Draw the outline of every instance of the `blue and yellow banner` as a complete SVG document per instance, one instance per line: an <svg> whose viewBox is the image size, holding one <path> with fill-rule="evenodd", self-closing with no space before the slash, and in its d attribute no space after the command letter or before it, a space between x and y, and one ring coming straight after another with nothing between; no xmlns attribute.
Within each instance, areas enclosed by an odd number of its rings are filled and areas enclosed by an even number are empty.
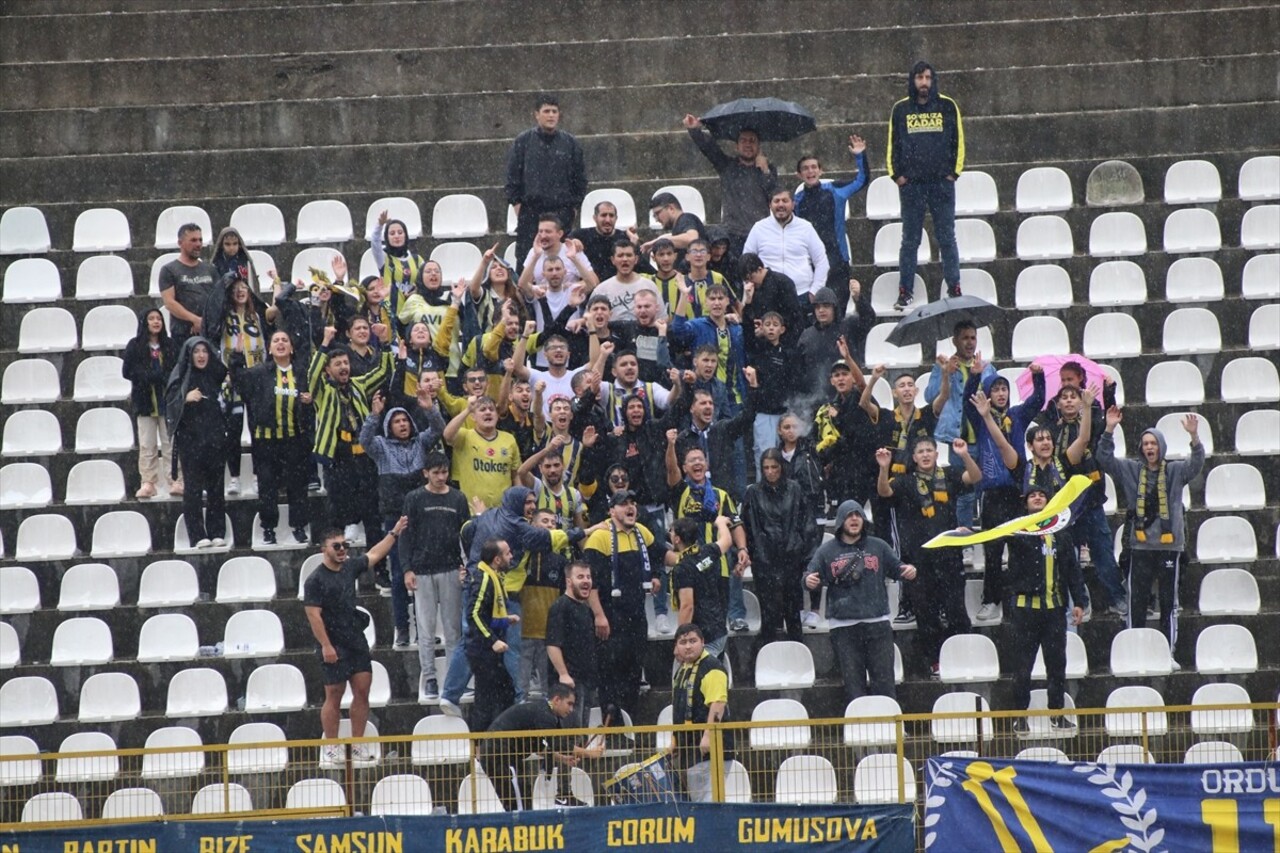
<svg viewBox="0 0 1280 853"><path fill-rule="evenodd" d="M861 806L853 805L695 804L675 803L585 808L471 816L403 817L225 822L156 823L100 826L68 830L0 833L0 853L298 853L540 853L544 851L658 853L695 850L704 853L728 849L778 853L800 850L816 853L910 853L916 848L912 805Z"/></svg>
<svg viewBox="0 0 1280 853"><path fill-rule="evenodd" d="M1204 765L1162 764L1104 765L1085 762L1063 763L985 759L955 759L929 758L926 772L925 849L933 853L992 853L996 851L1030 851L1082 853L1213 851L1220 853L1280 851L1280 763L1253 763Z"/></svg>

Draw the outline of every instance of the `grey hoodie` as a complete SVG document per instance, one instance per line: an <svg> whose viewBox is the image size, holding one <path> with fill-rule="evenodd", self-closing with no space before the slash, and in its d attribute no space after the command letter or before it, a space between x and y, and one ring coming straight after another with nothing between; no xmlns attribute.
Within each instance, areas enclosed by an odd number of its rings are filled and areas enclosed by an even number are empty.
<svg viewBox="0 0 1280 853"><path fill-rule="evenodd" d="M384 518L398 518L406 494L422 482L422 469L426 454L441 438L445 427L438 406L426 411L428 428L419 433L409 412L401 407L390 408L381 416L371 412L363 424L359 440L369 458L374 461L379 477L379 502ZM395 413L404 413L409 420L411 436L403 441L392 438L390 432L390 422ZM379 419L382 419L383 435L377 435Z"/></svg>
<svg viewBox="0 0 1280 853"><path fill-rule="evenodd" d="M1168 527L1162 527L1159 518L1144 531L1146 541L1138 541L1137 533L1142 520L1135 517L1138 500L1139 479L1146 462L1143 457L1133 460L1116 458L1113 433L1103 432L1098 441L1095 458L1099 468L1113 478L1118 488L1123 489L1129 508L1135 514L1133 531L1129 537L1129 546L1135 550L1181 551L1185 550L1185 527L1181 494L1184 486L1201 473L1205 457L1204 445L1198 441L1192 446L1190 456L1186 461L1168 462L1166 466L1166 483L1169 517ZM1164 461L1167 453L1166 439L1158 429L1147 429L1142 435L1154 435L1158 444L1160 461ZM1172 542L1160 542L1160 536L1166 532L1173 536Z"/></svg>
<svg viewBox="0 0 1280 853"><path fill-rule="evenodd" d="M902 564L890 545L878 538L867 535L865 522L863 533L854 544L841 541L840 533L847 518L854 512L865 517L861 504L851 499L839 504L836 516L836 537L820 546L809 561L805 575L817 574L828 589L826 615L831 619L876 620L889 618L888 599L884 579L899 579Z"/></svg>

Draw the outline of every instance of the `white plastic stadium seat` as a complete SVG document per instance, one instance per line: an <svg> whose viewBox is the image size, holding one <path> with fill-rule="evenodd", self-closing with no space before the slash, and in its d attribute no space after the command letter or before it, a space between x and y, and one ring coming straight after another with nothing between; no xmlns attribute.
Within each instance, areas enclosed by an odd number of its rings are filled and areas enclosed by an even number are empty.
<svg viewBox="0 0 1280 853"><path fill-rule="evenodd" d="M1019 177L1016 188L1015 206L1019 213L1040 213L1070 209L1074 202L1072 189L1069 177L1062 169L1055 167L1036 167L1024 171Z"/></svg>
<svg viewBox="0 0 1280 853"><path fill-rule="evenodd" d="M190 809L192 815L244 813L254 811L250 794L242 785L235 783L220 784L216 783L201 788L194 797Z"/></svg>
<svg viewBox="0 0 1280 853"><path fill-rule="evenodd" d="M872 746L891 745L896 743L896 724L891 721L871 723L845 723L843 739L846 746ZM900 716L902 712L900 705L894 698L870 695L855 698L847 706L843 717L850 719Z"/></svg>
<svg viewBox="0 0 1280 853"><path fill-rule="evenodd" d="M1244 757L1238 747L1226 741L1207 741L1194 744L1188 748L1184 756L1183 763L1191 765L1240 763L1244 761Z"/></svg>
<svg viewBox="0 0 1280 853"><path fill-rule="evenodd" d="M51 482L48 469L44 466L33 463L14 463L0 467L0 510L41 508L49 505L53 499Z"/></svg>
<svg viewBox="0 0 1280 853"><path fill-rule="evenodd" d="M1097 764L1107 766L1123 764L1152 764L1156 763L1150 752L1138 744L1118 744L1104 748L1095 760Z"/></svg>
<svg viewBox="0 0 1280 853"><path fill-rule="evenodd" d="M815 671L813 657L807 646L802 643L791 641L776 641L767 644L761 648L756 658L755 671L755 685L758 690L785 689L798 689L813 686L815 679Z"/></svg>
<svg viewBox="0 0 1280 853"><path fill-rule="evenodd" d="M334 257L342 257L341 253L332 248L315 246L304 249L295 256L291 267L290 280L296 282L301 279L308 287L312 281L309 268L315 268L322 271L332 280L334 276L331 265Z"/></svg>
<svg viewBox="0 0 1280 853"><path fill-rule="evenodd" d="M233 558L223 563L218 572L215 600L219 603L239 603L271 601L276 595L276 583L274 570L270 562L261 557L250 556Z"/></svg>
<svg viewBox="0 0 1280 853"><path fill-rule="evenodd" d="M1026 738L1031 739L1055 739L1062 736L1050 728L1049 717L1044 715L1029 715L1025 718L1029 729ZM1042 688L1031 691L1027 711L1048 710L1048 696L1047 689ZM1070 725L1078 725L1078 719L1073 712L1076 706L1070 693L1064 693L1063 714ZM1065 736L1075 737L1074 733ZM1067 636L1076 636L1073 632Z"/></svg>
<svg viewBox="0 0 1280 853"><path fill-rule="evenodd" d="M371 664L371 683L368 700L370 707L384 707L390 702L391 692L389 676L385 667L381 662L374 660ZM349 682L345 689L341 704L341 709L350 709L353 698Z"/></svg>
<svg viewBox="0 0 1280 853"><path fill-rule="evenodd" d="M44 214L37 207L21 206L7 209L0 218L0 255L26 255L47 253L51 248L51 240Z"/></svg>
<svg viewBox="0 0 1280 853"><path fill-rule="evenodd" d="M1107 713L1104 718L1104 724L1107 734L1112 737L1162 736L1168 732L1168 719L1165 711L1151 711L1140 713L1124 713L1117 710L1127 708L1162 708L1166 704L1160 693L1152 687L1141 685L1130 685L1114 689L1107 697L1106 709L1117 709L1116 713Z"/></svg>
<svg viewBox="0 0 1280 853"><path fill-rule="evenodd" d="M196 624L189 615L178 613L152 615L142 625L139 632L137 658L138 662L160 662L193 660L197 657L199 644Z"/></svg>
<svg viewBox="0 0 1280 853"><path fill-rule="evenodd" d="M1280 254L1253 255L1246 263L1242 272L1242 296L1246 299L1280 299Z"/></svg>
<svg viewBox="0 0 1280 853"><path fill-rule="evenodd" d="M1189 436L1180 425L1189 412L1173 412L1162 416L1156 423L1156 428L1162 432L1166 440L1166 458L1171 459L1184 459L1190 456ZM1211 458L1214 454L1215 447L1212 429L1209 420L1199 416L1199 438L1203 445L1206 458Z"/></svg>
<svg viewBox="0 0 1280 853"><path fill-rule="evenodd" d="M896 326L896 323L881 323L871 329L865 343L866 364L883 364L888 368L918 368L922 360L922 348L920 344L912 344L906 347L900 347L887 343L886 339Z"/></svg>
<svg viewBox="0 0 1280 853"><path fill-rule="evenodd" d="M258 277L258 286L261 293L268 293L272 291L274 283L271 274L278 271L275 261L267 252L259 249L249 249L248 253L254 270Z"/></svg>
<svg viewBox="0 0 1280 853"><path fill-rule="evenodd" d="M64 574L60 583L60 594L57 609L62 612L108 610L119 606L121 600L119 582L116 572L111 566L101 563L85 563L71 566Z"/></svg>
<svg viewBox="0 0 1280 853"><path fill-rule="evenodd" d="M466 738L470 732L465 719L439 714L421 718L413 729L413 735L459 735L455 738L444 738L432 740L414 740L411 745L411 761L414 766L467 763L471 757L470 741Z"/></svg>
<svg viewBox="0 0 1280 853"><path fill-rule="evenodd" d="M890 176L885 175L873 179L868 187L866 202L866 218L870 220L892 220L901 218L899 188Z"/></svg>
<svg viewBox="0 0 1280 853"><path fill-rule="evenodd" d="M1245 162L1241 168L1238 178L1238 194L1241 200L1246 201L1268 200L1280 198L1280 156L1276 155L1255 156Z"/></svg>
<svg viewBox="0 0 1280 853"><path fill-rule="evenodd" d="M22 258L11 263L5 270L3 282L3 304L42 303L56 301L62 297L61 278L58 269L50 260L43 258Z"/></svg>
<svg viewBox="0 0 1280 853"><path fill-rule="evenodd" d="M482 237L488 235L488 224L487 211L483 201L477 196L469 194L456 194L443 197L434 205L431 222L431 234L434 239L452 239Z"/></svg>
<svg viewBox="0 0 1280 853"><path fill-rule="evenodd" d="M112 402L128 400L131 394L131 382L123 377L123 360L118 356L92 356L81 361L76 370L73 387L73 399L77 402Z"/></svg>
<svg viewBox="0 0 1280 853"><path fill-rule="evenodd" d="M13 360L4 370L0 399L6 405L17 405L54 402L60 395L60 385L59 372L52 362L39 358Z"/></svg>
<svg viewBox="0 0 1280 853"><path fill-rule="evenodd" d="M257 667L250 675L246 689L245 711L249 713L278 713L299 711L306 706L306 682L300 670L290 664L271 664Z"/></svg>
<svg viewBox="0 0 1280 853"><path fill-rule="evenodd" d="M413 774L396 774L382 777L375 786L370 798L370 814L375 816L382 815L431 815L433 811L430 787L427 781L421 777Z"/></svg>
<svg viewBox="0 0 1280 853"><path fill-rule="evenodd" d="M581 204L580 227L584 228L593 227L595 208L601 201L613 204L617 213L616 228L624 232L628 228L637 226L637 212L634 200L626 190L615 188L604 188L589 191Z"/></svg>
<svg viewBox="0 0 1280 853"><path fill-rule="evenodd" d="M1260 595L1257 581L1251 573L1242 569L1224 568L1208 572L1201 581L1198 608L1203 616L1216 616L1256 615L1260 610Z"/></svg>
<svg viewBox="0 0 1280 853"><path fill-rule="evenodd" d="M1096 314L1089 318L1085 325L1083 339L1084 355L1096 360L1135 357L1141 355L1142 349L1141 335L1136 321L1132 316L1116 313Z"/></svg>
<svg viewBox="0 0 1280 853"><path fill-rule="evenodd" d="M879 274L872 285L871 301L877 316L902 316L904 312L894 309L899 291L899 274L895 271ZM927 303L929 299L924 279L918 274L914 277L914 287L908 311ZM968 296L969 290L962 283L963 292Z"/></svg>
<svg viewBox="0 0 1280 853"><path fill-rule="evenodd" d="M873 253L875 266L882 267L898 267L902 237L902 224L898 222L892 222L880 227L876 232ZM923 265L930 262L930 245L928 235L922 230L921 240L917 252L917 265Z"/></svg>
<svg viewBox="0 0 1280 853"><path fill-rule="evenodd" d="M705 201L701 193L697 188L687 185L670 185L661 187L654 191L653 196L666 192L673 194L680 202L683 211L693 214L705 223L709 221L707 217ZM662 226L649 214L649 228L656 231Z"/></svg>
<svg viewBox="0 0 1280 853"><path fill-rule="evenodd" d="M140 820L164 816L163 802L159 794L148 788L136 787L115 790L108 796L103 804L101 816L102 820Z"/></svg>
<svg viewBox="0 0 1280 853"><path fill-rule="evenodd" d="M194 568L190 563L180 560L159 560L151 563L144 568L139 586L137 607L143 608L187 606L195 602L199 595L198 579Z"/></svg>
<svg viewBox="0 0 1280 853"><path fill-rule="evenodd" d="M82 212L76 219L73 236L73 252L110 252L128 250L131 246L131 237L128 221L122 212L113 208L94 208Z"/></svg>
<svg viewBox="0 0 1280 853"><path fill-rule="evenodd" d="M1257 351L1268 351L1280 349L1280 304L1270 303L1255 309L1250 318L1248 332L1248 348Z"/></svg>
<svg viewBox="0 0 1280 853"><path fill-rule="evenodd" d="M1155 363L1148 372L1146 379L1146 401L1149 406L1185 406L1198 405L1204 402L1204 392L1203 379L1198 368L1194 363L1183 361L1167 361Z"/></svg>
<svg viewBox="0 0 1280 853"><path fill-rule="evenodd" d="M1234 624L1215 624L1204 627L1197 637L1195 657L1197 671L1203 675L1233 675L1257 672L1259 662L1255 639L1247 627Z"/></svg>
<svg viewBox="0 0 1280 853"><path fill-rule="evenodd" d="M1200 208L1189 208L1175 211L1168 216L1164 224L1163 241L1163 248L1166 253L1173 254L1215 252L1222 248L1221 232L1217 218L1211 211Z"/></svg>
<svg viewBox="0 0 1280 853"><path fill-rule="evenodd" d="M235 547L232 524L229 515L224 515L227 545L220 547L201 549L196 549L190 538L186 526L184 517L179 516L175 527L174 540L174 552L179 554L212 553L223 553L228 552Z"/></svg>
<svg viewBox="0 0 1280 853"><path fill-rule="evenodd" d="M18 352L24 354L64 353L74 350L78 344L78 337L74 317L65 309L57 307L42 307L33 309L24 314L20 324L18 342ZM136 334L136 317L133 328Z"/></svg>
<svg viewBox="0 0 1280 853"><path fill-rule="evenodd" d="M936 743L970 743L978 741L978 718L970 717L937 718L931 721L931 736ZM961 691L942 695L935 701L932 710L933 715L962 712L972 714L975 710L990 711L990 707L986 699L973 692ZM990 741L993 736L993 724L990 717L981 718L983 741Z"/></svg>
<svg viewBox="0 0 1280 853"><path fill-rule="evenodd" d="M1264 482L1261 472L1254 466L1245 462L1219 465L1210 470L1205 482L1205 505L1208 510L1239 510L1262 509L1267 504Z"/></svg>
<svg viewBox="0 0 1280 853"><path fill-rule="evenodd" d="M81 805L74 795L63 792L49 792L34 795L24 805L21 817L21 823L39 823L54 822L66 824L76 823L84 819Z"/></svg>
<svg viewBox="0 0 1280 853"><path fill-rule="evenodd" d="M980 219L958 219L954 224L960 263L965 264L994 262L997 252L994 231L989 223Z"/></svg>
<svg viewBox="0 0 1280 853"><path fill-rule="evenodd" d="M161 297L161 293L159 283L159 278L162 268L179 257L179 253L175 252L169 252L161 255L153 261L150 269L149 278L148 295L157 298ZM167 313L166 315L166 326L167 324Z"/></svg>
<svg viewBox="0 0 1280 853"><path fill-rule="evenodd" d="M812 734L809 725L777 726L762 726L749 729L749 744L752 749L806 749L811 742ZM767 699L758 703L753 710L751 718L753 722L762 723L773 721L797 721L809 719L808 710L799 702L792 699Z"/></svg>
<svg viewBox="0 0 1280 853"><path fill-rule="evenodd" d="M1170 674L1172 659L1168 640L1155 628L1134 628L1120 630L1113 638L1111 646L1110 667L1112 674L1117 677L1137 677Z"/></svg>
<svg viewBox="0 0 1280 853"><path fill-rule="evenodd" d="M999 207L996 183L990 174L981 171L965 170L955 182L955 216L984 216L996 213Z"/></svg>
<svg viewBox="0 0 1280 853"><path fill-rule="evenodd" d="M1275 409L1261 410L1246 412L1237 420L1235 432L1237 454L1245 455L1261 455L1280 454L1280 412Z"/></svg>
<svg viewBox="0 0 1280 853"><path fill-rule="evenodd" d="M285 745L286 737L282 729L274 723L255 722L240 725L231 734L228 740L228 745L247 744L262 744L279 743L279 746L262 746L245 749L235 749L227 751L227 758L229 773L236 774L281 772L288 766L288 750Z"/></svg>
<svg viewBox="0 0 1280 853"><path fill-rule="evenodd" d="M119 771L119 757L113 755L74 758L70 757L60 757L55 763L55 782L77 782L108 781L115 779ZM57 752L63 755L79 753L113 751L117 749L115 741L107 734L96 732L76 732L66 737L59 746Z"/></svg>
<svg viewBox="0 0 1280 853"><path fill-rule="evenodd" d="M1066 355L1072 352L1067 329L1063 321L1056 317L1042 316L1033 316L1020 319L1014 328L1012 338L1012 358L1019 362L1029 362L1042 355Z"/></svg>
<svg viewBox="0 0 1280 853"><path fill-rule="evenodd" d="M0 566L0 615L14 615L32 613L41 608L41 599L38 580L34 572L24 566Z"/></svg>
<svg viewBox="0 0 1280 853"><path fill-rule="evenodd" d="M477 766L476 770L463 777L458 789L458 814L477 814L500 813L505 810L490 779Z"/></svg>
<svg viewBox="0 0 1280 853"><path fill-rule="evenodd" d="M121 305L106 305L94 307L84 318L81 348L87 351L123 350L130 340L137 336L138 320L136 313L128 307Z"/></svg>
<svg viewBox="0 0 1280 853"><path fill-rule="evenodd" d="M1257 541L1252 524L1242 516L1210 516L1201 523L1196 536L1196 559L1202 563L1233 563L1252 562L1257 559Z"/></svg>
<svg viewBox="0 0 1280 853"><path fill-rule="evenodd" d="M380 198L368 206L363 234L364 239L370 240L379 217L383 211L387 211L389 220L399 220L406 226L407 239L411 241L419 239L423 233L421 212L414 200L401 196ZM455 199L459 196L445 196L436 206L436 213L433 217L433 232L435 227L435 217L439 215L441 205L447 199ZM440 238L446 235L432 233L435 237ZM450 209L450 203L445 203L446 210ZM483 202L479 203L483 211ZM468 236L484 236L477 234Z"/></svg>
<svg viewBox="0 0 1280 853"><path fill-rule="evenodd" d="M21 664L21 644L15 628L8 622L0 622L0 669L11 669ZM2 785L5 772L5 768L0 765L0 785ZM2 754L3 744L0 738L0 754Z"/></svg>
<svg viewBox="0 0 1280 853"><path fill-rule="evenodd" d="M775 785L775 802L801 804L830 804L836 801L838 790L837 778L833 767L827 759L817 755L795 755L783 761L778 770Z"/></svg>
<svg viewBox="0 0 1280 853"><path fill-rule="evenodd" d="M1204 160L1184 160L1172 164L1166 172L1164 188L1164 200L1166 204L1174 205L1215 203L1222 199L1222 184L1217 167L1211 162Z"/></svg>
<svg viewBox="0 0 1280 853"><path fill-rule="evenodd" d="M1241 734L1253 731L1253 712L1245 708L1228 708L1215 710L1192 710L1190 715L1192 731L1197 735L1237 733ZM1211 683L1199 687L1192 696L1191 706L1247 705L1251 701L1248 692L1243 686L1233 683Z"/></svg>
<svg viewBox="0 0 1280 853"><path fill-rule="evenodd" d="M189 668L177 672L169 682L166 703L166 716L170 718L182 718L202 716L215 716L223 714L228 706L226 685L222 675L216 670L208 668ZM246 703L246 712L250 710Z"/></svg>
<svg viewBox="0 0 1280 853"><path fill-rule="evenodd" d="M137 719L141 712L140 692L136 681L128 673L111 672L93 674L81 686L78 721L83 724L123 721Z"/></svg>
<svg viewBox="0 0 1280 853"><path fill-rule="evenodd" d="M910 761L905 756L901 759L894 753L877 753L862 758L856 765L854 779L854 795L856 802L862 804L913 803L916 796L916 786L915 773ZM899 784L903 788L902 799L899 799Z"/></svg>
<svg viewBox="0 0 1280 853"><path fill-rule="evenodd" d="M115 511L104 514L94 523L91 556L98 558L143 556L151 552L150 522L141 513L134 511Z"/></svg>
<svg viewBox="0 0 1280 853"><path fill-rule="evenodd" d="M1035 761L1054 763L1071 763L1071 759L1061 750L1055 747L1030 747L1022 749L1014 756L1014 760Z"/></svg>
<svg viewBox="0 0 1280 853"><path fill-rule="evenodd" d="M277 656L284 651L283 629L279 618L272 610L245 610L234 613L227 619L223 640L224 646L223 657L228 658L261 657Z"/></svg>
<svg viewBox="0 0 1280 853"><path fill-rule="evenodd" d="M1167 270L1165 295L1167 300L1174 303L1219 301L1224 297L1225 287L1221 268L1214 259L1202 257L1188 257L1176 260Z"/></svg>
<svg viewBox="0 0 1280 853"><path fill-rule="evenodd" d="M983 634L956 634L946 639L940 650L939 665L940 680L944 683L972 683L997 681L1000 673L999 656L994 642Z"/></svg>
<svg viewBox="0 0 1280 853"><path fill-rule="evenodd" d="M0 755L9 758L26 755L33 756L31 760L0 762L0 787L7 787L23 785L32 785L38 782L43 774L42 762L34 757L39 754L39 748L33 739L19 735L0 736Z"/></svg>
<svg viewBox="0 0 1280 853"><path fill-rule="evenodd" d="M1019 310L1050 310L1070 307L1074 300L1070 276L1063 267L1050 264L1039 264L1024 268L1017 277L1015 288L1015 307Z"/></svg>
<svg viewBox="0 0 1280 853"><path fill-rule="evenodd" d="M54 631L50 661L50 666L84 666L107 663L113 658L113 644L110 629L104 620L94 617L77 617L62 621Z"/></svg>
<svg viewBox="0 0 1280 853"><path fill-rule="evenodd" d="M250 203L238 206L232 213L230 220L230 226L239 232L246 247L265 246L275 246L283 243L287 240L285 219L279 208L269 203Z"/></svg>
<svg viewBox="0 0 1280 853"><path fill-rule="evenodd" d="M71 559L78 551L74 528L70 519L60 514L42 514L26 517L19 526L14 557L21 561L43 561Z"/></svg>
<svg viewBox="0 0 1280 853"><path fill-rule="evenodd" d="M7 679L0 686L0 727L27 727L51 724L58 719L59 713L56 689L49 679L37 676L20 676Z"/></svg>
<svg viewBox="0 0 1280 853"><path fill-rule="evenodd" d="M451 242L438 244L431 252L430 259L440 264L444 283L473 275L480 264L483 256L479 248L470 243L460 242Z"/></svg>
<svg viewBox="0 0 1280 853"><path fill-rule="evenodd" d="M1107 307L1144 304L1147 299L1147 288L1144 271L1134 261L1119 260L1106 261L1095 266L1090 276L1089 291L1089 304L1095 307Z"/></svg>
<svg viewBox="0 0 1280 853"><path fill-rule="evenodd" d="M960 269L962 293L979 298L993 305L999 305L996 286L991 273L984 269L970 268Z"/></svg>
<svg viewBox="0 0 1280 853"><path fill-rule="evenodd" d="M345 204L338 200L327 199L313 201L303 205L297 216L295 242L304 245L323 243L340 243L353 239L354 234L351 215Z"/></svg>
<svg viewBox="0 0 1280 853"><path fill-rule="evenodd" d="M1280 248L1280 205L1265 205L1249 208L1244 214L1241 225L1241 247L1250 250L1264 250Z"/></svg>
<svg viewBox="0 0 1280 853"><path fill-rule="evenodd" d="M512 205L507 204L506 233L509 236L516 236L518 225L518 217ZM513 259L515 246L514 242L509 244L504 254L505 259L508 253ZM510 265L514 266L514 262L508 258Z"/></svg>
<svg viewBox="0 0 1280 853"><path fill-rule="evenodd" d="M182 205L165 208L156 219L154 248L172 250L178 248L178 232L181 227L188 224L195 224L200 228L207 245L216 239L208 212L197 206Z"/></svg>
<svg viewBox="0 0 1280 853"><path fill-rule="evenodd" d="M1070 227L1064 218L1056 215L1039 215L1030 217L1019 224L1016 237L1016 253L1018 258L1025 261L1040 261L1072 257L1074 253L1074 246Z"/></svg>
<svg viewBox="0 0 1280 853"><path fill-rule="evenodd" d="M340 810L346 807L346 795L341 785L332 779L324 778L301 779L292 785L286 796L285 808L289 810Z"/></svg>
<svg viewBox="0 0 1280 853"><path fill-rule="evenodd" d="M1089 254L1094 257L1119 257L1145 254L1147 248L1145 227L1137 215L1129 212L1108 212L1098 216L1091 224L1089 243Z"/></svg>

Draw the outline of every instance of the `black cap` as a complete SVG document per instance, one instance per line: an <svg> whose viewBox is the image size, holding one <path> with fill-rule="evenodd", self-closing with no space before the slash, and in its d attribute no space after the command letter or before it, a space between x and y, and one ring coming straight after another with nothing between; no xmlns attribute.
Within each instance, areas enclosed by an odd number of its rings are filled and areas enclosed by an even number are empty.
<svg viewBox="0 0 1280 853"><path fill-rule="evenodd" d="M839 304L834 291L827 287L823 287L815 291L812 302L815 305L830 305L834 306Z"/></svg>
<svg viewBox="0 0 1280 853"><path fill-rule="evenodd" d="M611 494L608 501L608 506L612 508L624 503L636 501L636 493L628 488Z"/></svg>
<svg viewBox="0 0 1280 853"><path fill-rule="evenodd" d="M844 359L837 359L831 366L829 373L833 373L839 370L851 371L851 368L848 362Z"/></svg>

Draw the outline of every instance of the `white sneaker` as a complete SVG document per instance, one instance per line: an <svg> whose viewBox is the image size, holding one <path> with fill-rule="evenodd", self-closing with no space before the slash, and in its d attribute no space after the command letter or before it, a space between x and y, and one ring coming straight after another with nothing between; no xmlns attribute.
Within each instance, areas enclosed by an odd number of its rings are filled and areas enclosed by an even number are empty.
<svg viewBox="0 0 1280 853"><path fill-rule="evenodd" d="M321 747L320 762L321 766L334 766L343 764L345 760L345 751L343 746L338 744L326 745Z"/></svg>
<svg viewBox="0 0 1280 853"><path fill-rule="evenodd" d="M442 696L439 699L439 707L441 712L446 715L453 717L462 717L462 712L460 706Z"/></svg>
<svg viewBox="0 0 1280 853"><path fill-rule="evenodd" d="M220 537L216 537L211 540L211 546L217 548L225 547L227 544L226 540Z"/></svg>
<svg viewBox="0 0 1280 853"><path fill-rule="evenodd" d="M213 541L207 538L199 539L195 544L195 548L200 549L204 549L209 548L213 546Z"/></svg>
<svg viewBox="0 0 1280 853"><path fill-rule="evenodd" d="M982 605L977 614L977 621L991 621L1000 618L1000 605L993 603L987 603Z"/></svg>
<svg viewBox="0 0 1280 853"><path fill-rule="evenodd" d="M376 763L378 759L374 744L358 744L352 746L352 761L355 763Z"/></svg>
<svg viewBox="0 0 1280 853"><path fill-rule="evenodd" d="M657 614L655 621L655 627L658 633L663 634L670 633L669 619L665 613Z"/></svg>
<svg viewBox="0 0 1280 853"><path fill-rule="evenodd" d="M231 477L228 482L226 494L230 496L235 496L240 494L240 482L238 477Z"/></svg>

